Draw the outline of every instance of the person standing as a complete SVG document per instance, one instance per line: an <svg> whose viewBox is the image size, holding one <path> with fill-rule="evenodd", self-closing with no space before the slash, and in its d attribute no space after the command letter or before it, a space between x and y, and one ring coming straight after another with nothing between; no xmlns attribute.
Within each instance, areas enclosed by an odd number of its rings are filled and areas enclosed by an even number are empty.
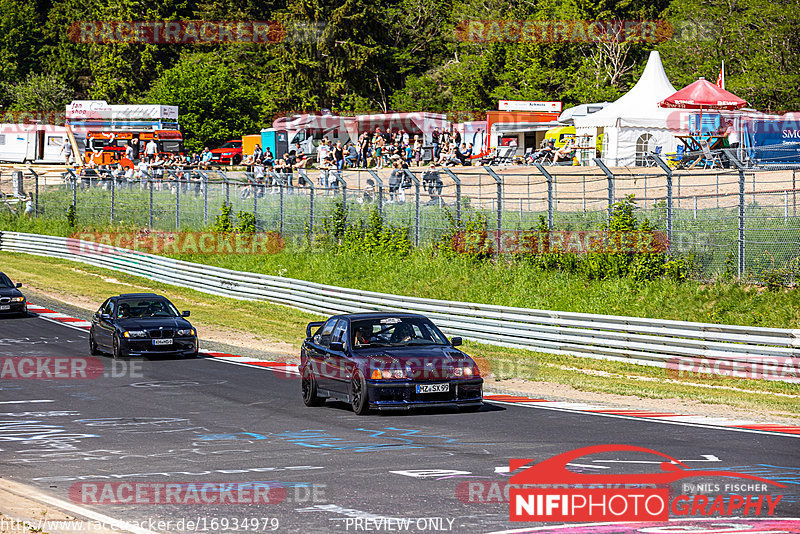
<svg viewBox="0 0 800 534"><path fill-rule="evenodd" d="M435 127L431 135L433 151L433 161L438 162L440 154L440 133L438 127Z"/></svg>
<svg viewBox="0 0 800 534"><path fill-rule="evenodd" d="M70 165L72 162L72 146L69 140L65 138L61 151L65 161L65 165Z"/></svg>
<svg viewBox="0 0 800 534"><path fill-rule="evenodd" d="M344 151L342 147L341 141L338 141L333 149L334 160L336 167L338 171L342 171L344 164Z"/></svg>
<svg viewBox="0 0 800 534"><path fill-rule="evenodd" d="M382 169L383 165L383 149L386 143L385 138L379 134L375 136L373 143L375 150L376 164L376 168Z"/></svg>
<svg viewBox="0 0 800 534"><path fill-rule="evenodd" d="M155 140L151 139L145 146L145 151L148 161L152 162L155 158L158 152L158 146Z"/></svg>

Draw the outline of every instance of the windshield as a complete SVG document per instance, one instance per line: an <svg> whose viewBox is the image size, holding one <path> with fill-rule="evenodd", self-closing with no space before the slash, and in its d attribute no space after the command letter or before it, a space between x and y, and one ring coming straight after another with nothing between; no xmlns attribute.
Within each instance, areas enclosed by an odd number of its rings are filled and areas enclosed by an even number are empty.
<svg viewBox="0 0 800 534"><path fill-rule="evenodd" d="M351 321L351 340L353 348L384 346L431 345L449 345L448 339L427 318L419 317L384 317L378 318Z"/></svg>
<svg viewBox="0 0 800 534"><path fill-rule="evenodd" d="M175 307L168 301L161 299L125 299L118 302L116 318L138 318L161 317L177 317L180 315Z"/></svg>
<svg viewBox="0 0 800 534"><path fill-rule="evenodd" d="M13 288L14 286L13 282L3 273L0 273L0 288Z"/></svg>

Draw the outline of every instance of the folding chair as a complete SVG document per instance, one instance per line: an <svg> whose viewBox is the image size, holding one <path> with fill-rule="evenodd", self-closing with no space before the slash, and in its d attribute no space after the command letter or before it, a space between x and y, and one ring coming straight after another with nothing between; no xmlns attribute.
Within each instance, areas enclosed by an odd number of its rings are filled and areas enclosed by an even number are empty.
<svg viewBox="0 0 800 534"><path fill-rule="evenodd" d="M702 163L704 167L704 169L709 167L713 168L722 166L721 159L719 155L715 154L711 151L707 140L700 139L700 144L703 154L703 159Z"/></svg>
<svg viewBox="0 0 800 534"><path fill-rule="evenodd" d="M683 145L677 145L675 153L670 153L665 155L667 160L668 165L674 168L679 167L683 159L684 147Z"/></svg>
<svg viewBox="0 0 800 534"><path fill-rule="evenodd" d="M656 146L653 152L647 155L645 161L647 167L655 167L657 164L655 156L661 156L662 146Z"/></svg>

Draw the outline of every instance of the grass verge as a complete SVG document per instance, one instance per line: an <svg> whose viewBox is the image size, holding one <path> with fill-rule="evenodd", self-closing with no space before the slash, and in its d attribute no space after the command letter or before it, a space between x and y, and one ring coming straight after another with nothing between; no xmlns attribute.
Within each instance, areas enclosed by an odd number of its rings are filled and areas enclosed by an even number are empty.
<svg viewBox="0 0 800 534"><path fill-rule="evenodd" d="M546 354L467 342L464 349L479 360L483 369L490 371L499 378L517 377L535 381L564 384L579 390L660 399L682 399L786 415L800 415L800 385L756 380L672 378L664 369L575 357ZM14 280L32 287L99 304L110 295L122 292L151 291L166 294L180 309L192 309L192 320L202 333L203 326L242 332L267 341L284 342L299 347L305 332L305 323L318 317L294 309L263 302L240 301L167 285L126 274L67 261L20 254L0 253L0 268Z"/></svg>

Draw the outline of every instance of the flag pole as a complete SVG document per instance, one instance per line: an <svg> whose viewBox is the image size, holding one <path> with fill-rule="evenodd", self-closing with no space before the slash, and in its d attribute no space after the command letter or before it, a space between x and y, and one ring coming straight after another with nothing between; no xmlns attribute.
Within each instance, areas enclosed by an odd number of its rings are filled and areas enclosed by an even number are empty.
<svg viewBox="0 0 800 534"><path fill-rule="evenodd" d="M721 70L722 74L722 88L724 91L725 87L725 77L724 60L722 60L722 66Z"/></svg>

